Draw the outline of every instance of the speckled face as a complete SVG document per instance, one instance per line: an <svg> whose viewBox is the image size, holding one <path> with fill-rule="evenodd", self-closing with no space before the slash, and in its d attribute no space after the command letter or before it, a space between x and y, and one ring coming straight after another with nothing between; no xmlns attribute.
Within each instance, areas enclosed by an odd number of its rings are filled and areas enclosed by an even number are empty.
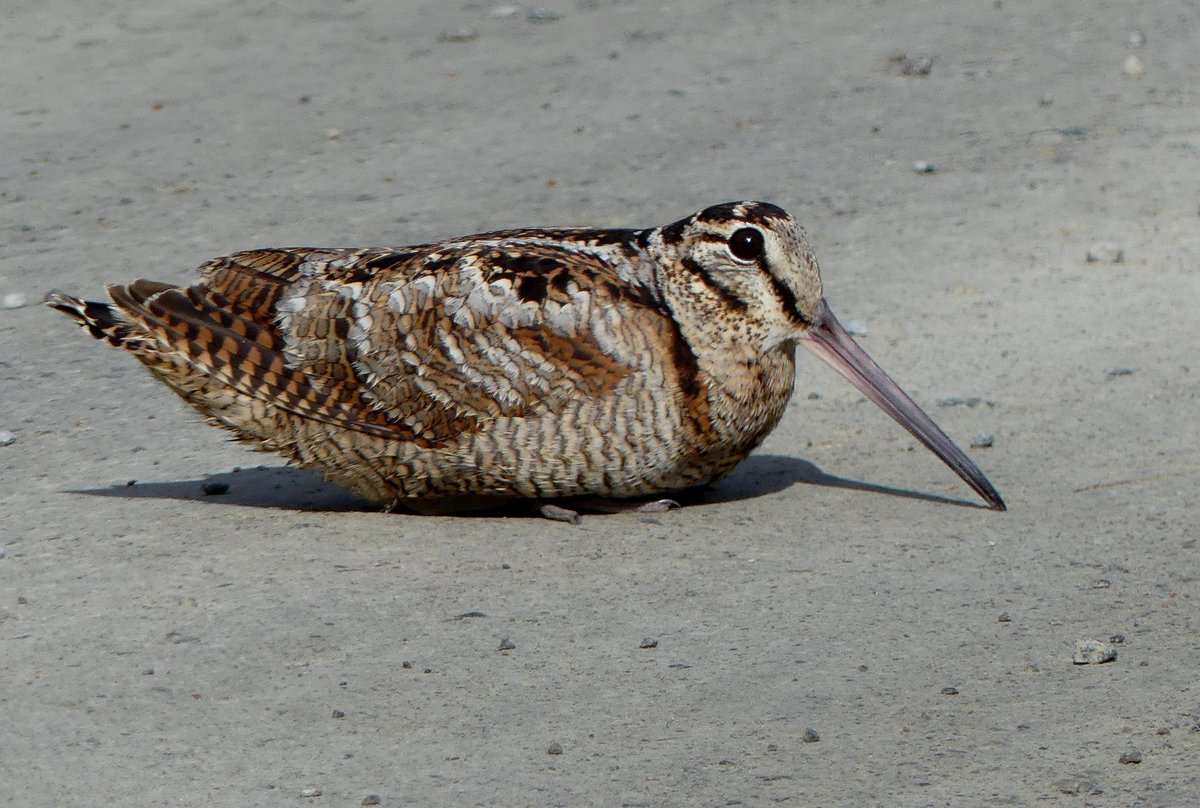
<svg viewBox="0 0 1200 808"><path fill-rule="evenodd" d="M663 266L674 265L696 292L716 295L732 315L752 320L766 330L768 342L777 343L794 339L814 322L820 308L822 288L817 262L803 229L787 212L772 204L760 202L737 202L714 206L656 231L650 241L651 249L659 248L666 259Z"/></svg>

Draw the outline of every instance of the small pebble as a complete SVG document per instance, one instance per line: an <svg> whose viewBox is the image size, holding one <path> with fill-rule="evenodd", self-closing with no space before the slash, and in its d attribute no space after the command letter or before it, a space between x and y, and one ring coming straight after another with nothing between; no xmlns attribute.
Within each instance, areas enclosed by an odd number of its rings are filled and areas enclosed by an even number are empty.
<svg viewBox="0 0 1200 808"><path fill-rule="evenodd" d="M212 481L206 481L201 486L204 494L210 496L223 495L229 491L229 486L227 483Z"/></svg>
<svg viewBox="0 0 1200 808"><path fill-rule="evenodd" d="M1125 635L1117 633L1110 636L1109 641L1112 644L1117 645L1125 643Z"/></svg>
<svg viewBox="0 0 1200 808"><path fill-rule="evenodd" d="M987 448L994 446L995 438L991 433L983 432L979 432L971 437L970 446L973 448Z"/></svg>
<svg viewBox="0 0 1200 808"><path fill-rule="evenodd" d="M1115 368L1107 371L1106 374L1106 378L1110 379L1133 375L1134 370L1130 368Z"/></svg>
<svg viewBox="0 0 1200 808"><path fill-rule="evenodd" d="M805 729L805 730L801 737L802 743L815 743L820 741L820 734L813 728L810 727Z"/></svg>
<svg viewBox="0 0 1200 808"><path fill-rule="evenodd" d="M7 446L15 443L16 437L13 433L5 430L0 430L0 446Z"/></svg>
<svg viewBox="0 0 1200 808"><path fill-rule="evenodd" d="M1050 786L1060 793L1068 795L1077 795L1081 794L1090 795L1099 795L1104 792L1093 782L1085 779L1077 778L1062 778Z"/></svg>
<svg viewBox="0 0 1200 808"><path fill-rule="evenodd" d="M937 171L935 164L925 161L915 161L912 166L913 173L922 174L931 174Z"/></svg>
<svg viewBox="0 0 1200 808"><path fill-rule="evenodd" d="M341 140L342 132L341 128L331 127L325 130L324 135L326 139L333 141Z"/></svg>
<svg viewBox="0 0 1200 808"><path fill-rule="evenodd" d="M1139 56L1131 54L1125 60L1123 64L1122 71L1125 76L1132 78L1140 78L1144 76L1145 72L1145 64Z"/></svg>
<svg viewBox="0 0 1200 808"><path fill-rule="evenodd" d="M547 749L547 755L563 755L563 749L561 745L557 742L552 742Z"/></svg>
<svg viewBox="0 0 1200 808"><path fill-rule="evenodd" d="M299 797L307 798L318 797L322 795L322 789L311 787L300 790Z"/></svg>
<svg viewBox="0 0 1200 808"><path fill-rule="evenodd" d="M773 743L767 745L767 752L774 752L778 751L778 746Z"/></svg>
<svg viewBox="0 0 1200 808"><path fill-rule="evenodd" d="M1141 30L1135 30L1130 33L1128 40L1129 47L1139 48L1146 44L1146 35Z"/></svg>
<svg viewBox="0 0 1200 808"><path fill-rule="evenodd" d="M17 292L4 295L3 300L3 307L6 309L17 309L25 306L27 302L27 296L23 293Z"/></svg>
<svg viewBox="0 0 1200 808"><path fill-rule="evenodd" d="M1038 102L1039 106L1046 107L1052 106L1054 102L1054 97L1051 95L1043 95L1039 97Z"/></svg>
<svg viewBox="0 0 1200 808"><path fill-rule="evenodd" d="M1134 749L1126 752L1120 756L1119 761L1122 764L1139 764L1143 761L1142 754L1139 750Z"/></svg>
<svg viewBox="0 0 1200 808"><path fill-rule="evenodd" d="M512 650L516 648L516 644L507 637L501 637L499 645L499 650L502 651Z"/></svg>
<svg viewBox="0 0 1200 808"><path fill-rule="evenodd" d="M901 75L912 76L925 76L929 75L932 69L934 61L934 57L927 54L905 54L900 60L899 71Z"/></svg>
<svg viewBox="0 0 1200 808"><path fill-rule="evenodd" d="M1000 614L998 618L998 622L1007 623L1012 621L1012 615L1007 611L1005 611Z"/></svg>
<svg viewBox="0 0 1200 808"><path fill-rule="evenodd" d="M1124 259L1124 253L1122 248L1117 244L1106 242L1099 242L1091 246L1086 253L1086 262L1091 263L1116 264L1122 263Z"/></svg>
<svg viewBox="0 0 1200 808"><path fill-rule="evenodd" d="M974 408L982 404L985 404L990 407L994 407L996 402L976 397L951 397L936 400L937 407L946 407L965 406L969 408Z"/></svg>
<svg viewBox="0 0 1200 808"><path fill-rule="evenodd" d="M345 717L345 712L338 709L332 710L331 717L334 719L341 719Z"/></svg>
<svg viewBox="0 0 1200 808"><path fill-rule="evenodd" d="M489 17L495 19L507 18L514 16L520 12L521 8L516 5L507 4L497 6L491 9L488 13Z"/></svg>
<svg viewBox="0 0 1200 808"><path fill-rule="evenodd" d="M868 330L865 324L861 320L853 319L845 323L844 326L846 332L853 336L865 336L868 334Z"/></svg>
<svg viewBox="0 0 1200 808"><path fill-rule="evenodd" d="M404 660L401 664L403 669L412 669L413 665L412 661Z"/></svg>
<svg viewBox="0 0 1200 808"><path fill-rule="evenodd" d="M639 648L644 649L652 649L658 647L658 640L651 638L645 638L640 642Z"/></svg>
<svg viewBox="0 0 1200 808"><path fill-rule="evenodd" d="M380 797L375 794L371 794L366 797L362 800L361 805L366 806L372 806L380 804Z"/></svg>
<svg viewBox="0 0 1200 808"><path fill-rule="evenodd" d="M561 19L562 13L549 9L537 7L532 7L527 10L526 15L527 19L534 22L547 22Z"/></svg>
<svg viewBox="0 0 1200 808"><path fill-rule="evenodd" d="M441 32L438 36L438 42L443 43L458 43L469 42L477 39L479 35L478 31L468 26L465 26L460 28L448 31Z"/></svg>
<svg viewBox="0 0 1200 808"><path fill-rule="evenodd" d="M959 695L959 692L958 688L952 686L948 686L941 689L941 695Z"/></svg>
<svg viewBox="0 0 1200 808"><path fill-rule="evenodd" d="M1075 644L1075 648L1072 660L1075 665L1102 664L1111 662L1117 659L1117 649L1112 644L1097 640L1078 640Z"/></svg>

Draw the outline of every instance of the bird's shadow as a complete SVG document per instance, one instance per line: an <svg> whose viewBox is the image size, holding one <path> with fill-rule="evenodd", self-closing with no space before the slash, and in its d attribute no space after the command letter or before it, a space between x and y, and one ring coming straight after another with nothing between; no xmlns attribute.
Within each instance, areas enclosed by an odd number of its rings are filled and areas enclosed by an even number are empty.
<svg viewBox="0 0 1200 808"><path fill-rule="evenodd" d="M347 511L378 510L378 506L322 479L318 472L286 466L261 466L207 475L202 479L155 482L131 481L127 484L101 488L71 490L67 493L124 498L160 498L238 506L303 511ZM847 479L828 474L811 462L793 457L770 454L757 454L748 458L726 479L715 486L685 492L675 497L688 506L748 500L780 492L798 484L838 488L968 507L982 507L973 502ZM478 515L496 515L496 511L482 511Z"/></svg>

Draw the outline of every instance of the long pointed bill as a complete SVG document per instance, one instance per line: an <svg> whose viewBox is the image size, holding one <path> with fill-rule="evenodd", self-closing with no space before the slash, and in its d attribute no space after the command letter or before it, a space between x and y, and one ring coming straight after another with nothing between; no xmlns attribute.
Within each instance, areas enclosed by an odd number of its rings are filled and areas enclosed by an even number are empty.
<svg viewBox="0 0 1200 808"><path fill-rule="evenodd" d="M815 321L801 340L803 346L829 364L854 385L859 391L882 409L943 461L995 510L1006 510L1006 506L998 493L975 464L933 421L870 357L849 335L822 300Z"/></svg>

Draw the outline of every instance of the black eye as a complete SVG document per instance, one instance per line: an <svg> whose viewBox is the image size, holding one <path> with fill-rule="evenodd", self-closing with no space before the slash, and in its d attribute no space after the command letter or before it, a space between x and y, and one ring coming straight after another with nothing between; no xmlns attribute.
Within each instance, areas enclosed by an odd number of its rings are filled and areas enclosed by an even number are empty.
<svg viewBox="0 0 1200 808"><path fill-rule="evenodd" d="M744 261L755 260L763 254L764 242L762 232L755 228L745 227L735 231L728 239L728 247L731 253L737 258Z"/></svg>

